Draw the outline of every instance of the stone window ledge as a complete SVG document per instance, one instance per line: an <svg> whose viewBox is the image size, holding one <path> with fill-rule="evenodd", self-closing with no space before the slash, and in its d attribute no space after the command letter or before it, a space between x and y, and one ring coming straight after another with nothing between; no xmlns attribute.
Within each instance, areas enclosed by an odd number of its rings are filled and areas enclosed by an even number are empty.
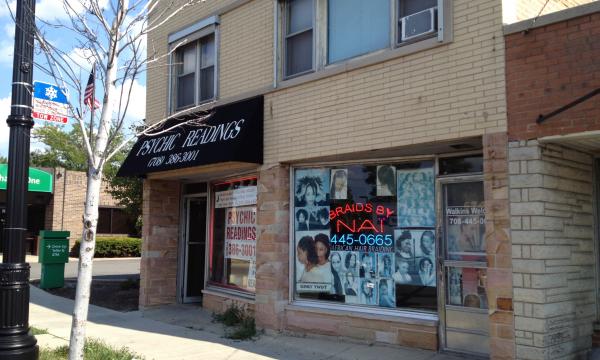
<svg viewBox="0 0 600 360"><path fill-rule="evenodd" d="M244 294L240 292L232 291L227 289L223 289L214 287L210 287L201 291L205 294L234 300L251 304L255 304L255 296L252 294Z"/></svg>
<svg viewBox="0 0 600 360"><path fill-rule="evenodd" d="M345 316L375 320L423 326L436 327L440 324L437 314L431 313L389 310L385 310L377 309L377 310L361 308L346 309L330 304L320 304L309 302L297 301L284 307L286 311L292 311L307 312L326 315L341 316Z"/></svg>

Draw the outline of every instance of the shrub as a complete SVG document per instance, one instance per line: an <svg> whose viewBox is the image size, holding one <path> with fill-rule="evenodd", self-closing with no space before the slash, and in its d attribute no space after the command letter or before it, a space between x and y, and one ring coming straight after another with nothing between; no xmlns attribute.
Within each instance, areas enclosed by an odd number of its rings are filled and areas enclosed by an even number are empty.
<svg viewBox="0 0 600 360"><path fill-rule="evenodd" d="M123 237L97 237L96 239L95 258L110 257L139 257L141 253L141 239L137 238ZM77 241L71 249L70 256L75 257L79 257L80 245L80 241Z"/></svg>
<svg viewBox="0 0 600 360"><path fill-rule="evenodd" d="M237 325L241 323L245 315L243 310L241 307L237 307L234 303L221 314L213 313L213 319L214 321L222 323L227 326L233 326Z"/></svg>
<svg viewBox="0 0 600 360"><path fill-rule="evenodd" d="M242 340L251 339L257 335L254 317L247 313L242 307L238 307L234 304L232 304L221 314L217 314L213 313L213 320L222 323L228 327L233 327L233 329L229 329L225 331L225 337L236 340Z"/></svg>
<svg viewBox="0 0 600 360"><path fill-rule="evenodd" d="M237 340L242 340L251 339L257 335L257 332L254 318L250 316L245 316L242 320L240 324L231 331L226 333L226 337L230 339Z"/></svg>

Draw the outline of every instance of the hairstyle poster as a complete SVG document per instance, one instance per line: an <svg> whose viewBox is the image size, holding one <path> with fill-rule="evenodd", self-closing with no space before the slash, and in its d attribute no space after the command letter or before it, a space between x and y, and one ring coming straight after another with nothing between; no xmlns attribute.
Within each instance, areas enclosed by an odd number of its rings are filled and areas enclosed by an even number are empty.
<svg viewBox="0 0 600 360"><path fill-rule="evenodd" d="M395 290L395 285L394 281L390 278L380 278L377 284L378 286L378 302L379 306L385 307L389 307L391 308L396 307Z"/></svg>
<svg viewBox="0 0 600 360"><path fill-rule="evenodd" d="M294 188L295 204L296 207L305 207L328 206L330 185L329 177L330 173L329 169L301 169L295 171L295 190Z"/></svg>
<svg viewBox="0 0 600 360"><path fill-rule="evenodd" d="M332 287L334 283L334 278L331 261L332 255L329 243L329 231L295 231L296 249L296 291L301 292L332 293ZM338 253L335 257L337 262L341 258Z"/></svg>
<svg viewBox="0 0 600 360"><path fill-rule="evenodd" d="M347 194L348 180L348 169L331 169L331 182L330 195L331 199L338 200L346 200L348 196Z"/></svg>
<svg viewBox="0 0 600 360"><path fill-rule="evenodd" d="M428 286L432 287L436 287L435 252L435 238L433 229L397 229L395 232L395 267L392 277L397 284Z"/></svg>
<svg viewBox="0 0 600 360"><path fill-rule="evenodd" d="M296 207L294 211L295 211L295 231L304 231L325 230L329 231L329 206L314 206L310 207Z"/></svg>
<svg viewBox="0 0 600 360"><path fill-rule="evenodd" d="M435 227L435 221L434 168L424 168L422 169L409 169L397 171L397 199L398 223L400 227Z"/></svg>
<svg viewBox="0 0 600 360"><path fill-rule="evenodd" d="M359 293L359 286L360 278L352 272L348 270L343 276L343 286L345 298L345 303L350 304L359 304L360 300L358 295Z"/></svg>
<svg viewBox="0 0 600 360"><path fill-rule="evenodd" d="M486 269L478 268L464 268L450 267L448 274L448 300L449 304L459 306L486 309L488 308L487 295L487 273Z"/></svg>
<svg viewBox="0 0 600 360"><path fill-rule="evenodd" d="M350 251L332 251L331 259L333 280L333 289L332 293L336 295L346 295L345 302L348 303L358 303L358 284L360 263L359 260L359 253Z"/></svg>
<svg viewBox="0 0 600 360"><path fill-rule="evenodd" d="M376 192L377 196L394 196L396 189L396 167L389 165L379 165L376 170L377 180L377 185Z"/></svg>
<svg viewBox="0 0 600 360"><path fill-rule="evenodd" d="M359 299L359 303L366 305L378 305L378 295L377 280L375 279L363 278L360 280Z"/></svg>

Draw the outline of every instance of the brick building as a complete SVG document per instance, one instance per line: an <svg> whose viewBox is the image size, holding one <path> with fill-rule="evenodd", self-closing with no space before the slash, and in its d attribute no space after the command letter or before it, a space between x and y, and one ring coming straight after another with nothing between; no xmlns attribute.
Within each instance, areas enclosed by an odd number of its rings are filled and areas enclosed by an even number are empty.
<svg viewBox="0 0 600 360"><path fill-rule="evenodd" d="M148 70L147 120L150 125L168 117L167 125L190 119L187 124L159 136L139 139L120 171L120 175L145 175L140 307L179 302L201 302L203 307L219 312L234 303L253 311L258 326L267 330L352 339L502 358L544 358L580 356L591 347L591 321L583 320L598 312L588 306L566 320L557 320L554 314L562 303L562 293L542 287L555 281L552 274L568 270L565 286L594 298L596 289L580 279L596 279L591 264L591 203L566 204L583 217L563 222L589 239L580 243L581 249L557 246L562 237L531 228L557 226L548 213L572 216L534 197L554 197L552 187L567 184L559 178L546 182L542 171L556 171L542 160L523 165L518 157L543 156L538 143L513 138L512 125L524 122L511 119L512 81L523 81L518 72L541 58L534 56L518 66L508 49L525 42L518 33L504 36L528 21L534 33L548 18L571 11L591 13L599 4L581 5L591 1L409 0L345 1L333 0L232 0L201 3L170 19L148 36L148 48L169 55L170 72L159 66ZM591 169L591 157L565 149L551 153L559 167L574 159L573 177ZM591 182L571 190L575 193L591 190ZM524 52L534 54L537 48L524 45ZM531 107L531 103L517 98L515 103ZM536 80L524 90L535 92ZM571 201L569 193L555 201ZM531 191L531 180L541 182ZM541 217L531 212L541 206ZM557 353L555 343L565 343ZM561 168L561 176L572 174Z"/></svg>
<svg viewBox="0 0 600 360"><path fill-rule="evenodd" d="M508 130L508 152L513 272L516 353L519 358L573 358L591 348L594 325L598 320L598 266L597 213L598 169L596 157L600 149L600 96L587 96L600 92L600 6L598 2L539 17L536 22L526 21L506 26L506 55Z"/></svg>
<svg viewBox="0 0 600 360"><path fill-rule="evenodd" d="M26 235L27 243L27 252L37 254L35 238L41 230L65 230L71 232L70 247L74 244L82 232L82 218L84 210L86 184L87 180L85 172L72 171L61 168L31 168L29 176L29 190L27 196L27 208L28 230ZM106 235L127 235L135 233L134 223L108 191L108 184L105 180L102 185L100 196L98 231L99 236ZM3 228L6 208L6 180L3 180L2 171L6 172L6 165L0 163L0 230ZM40 182L40 178L43 184L32 187L31 183Z"/></svg>

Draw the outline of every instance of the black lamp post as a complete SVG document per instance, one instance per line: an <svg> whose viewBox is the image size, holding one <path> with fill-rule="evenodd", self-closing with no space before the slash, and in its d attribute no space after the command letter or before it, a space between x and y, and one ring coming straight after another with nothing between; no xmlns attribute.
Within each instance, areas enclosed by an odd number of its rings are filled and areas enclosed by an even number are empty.
<svg viewBox="0 0 600 360"><path fill-rule="evenodd" d="M33 125L32 112L33 48L34 48L35 0L17 0L15 41L14 50L11 112L7 120L10 129L7 189L7 219L4 231L3 248L3 261L0 265L0 359L13 360L38 359L37 339L29 333L29 303L30 293L29 284L30 266L25 261L25 235L27 224L26 200L28 181L30 138L30 131Z"/></svg>

